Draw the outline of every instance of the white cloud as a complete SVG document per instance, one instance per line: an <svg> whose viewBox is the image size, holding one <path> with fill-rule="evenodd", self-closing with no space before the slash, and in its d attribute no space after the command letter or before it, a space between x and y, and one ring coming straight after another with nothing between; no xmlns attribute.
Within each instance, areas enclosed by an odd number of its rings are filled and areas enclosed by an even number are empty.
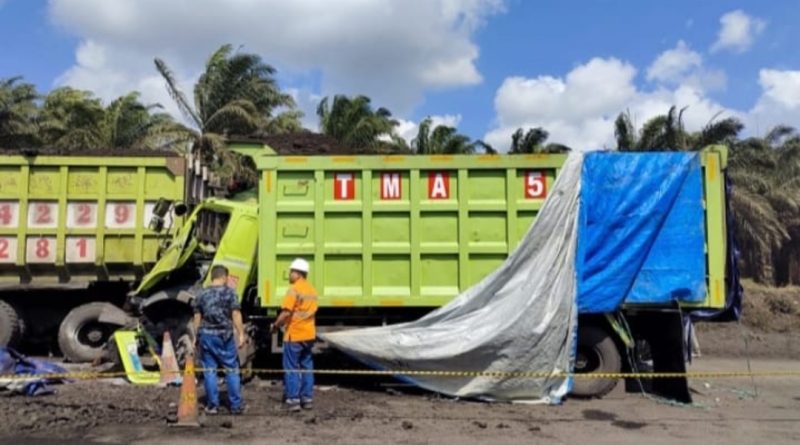
<svg viewBox="0 0 800 445"><path fill-rule="evenodd" d="M785 108L800 108L800 71L783 71L764 69L759 72L759 82L763 89L765 98L775 102Z"/></svg>
<svg viewBox="0 0 800 445"><path fill-rule="evenodd" d="M786 124L800 127L800 71L763 69L759 73L759 83L762 89L763 93L747 117L746 123L754 134L762 135L771 127L778 124Z"/></svg>
<svg viewBox="0 0 800 445"><path fill-rule="evenodd" d="M736 10L724 14L720 19L721 27L716 41L711 47L711 53L723 50L728 50L733 52L740 53L747 51L753 44L756 37L762 33L766 27L766 21L758 18L747 15L743 10Z"/></svg>
<svg viewBox="0 0 800 445"><path fill-rule="evenodd" d="M495 98L495 108L503 111L503 116L506 121L513 123L531 118L544 119L566 119L581 118L605 113L623 106L635 92L632 80L637 72L633 66L615 59L604 59L596 58L574 69L563 79L546 76L541 76L531 79L520 77L508 77L500 87Z"/></svg>
<svg viewBox="0 0 800 445"><path fill-rule="evenodd" d="M177 106L167 92L162 78L156 73L154 67L151 73L140 71L138 75L131 75L131 71L126 71L118 68L137 63L137 57L120 57L120 54L110 55L109 48L91 41L86 41L80 45L76 52L76 58L77 64L56 79L56 84L91 90L99 97L108 101L131 91L140 91L144 103L160 103L166 111L185 121ZM199 74L193 75L187 75L179 72L177 78L180 87L190 95L192 82Z"/></svg>
<svg viewBox="0 0 800 445"><path fill-rule="evenodd" d="M702 64L702 56L698 53L690 49L684 41L680 40L677 44L676 48L665 51L651 64L647 71L647 80L651 81L672 82L680 82L690 70L698 69Z"/></svg>
<svg viewBox="0 0 800 445"><path fill-rule="evenodd" d="M410 120L399 119L399 124L396 129L396 133L410 144L417 135L419 127L419 123ZM432 128L434 128L441 125L453 127L457 127L463 118L460 114L454 115L447 114L449 115L435 115L429 116L432 121Z"/></svg>
<svg viewBox="0 0 800 445"><path fill-rule="evenodd" d="M506 79L498 90L495 97L495 107L497 114L497 126L483 138L497 149L506 150L510 142L510 135L519 127L544 127L551 135L550 140L581 148L600 147L611 142L612 123L617 114L637 96L633 81L637 71L632 65L613 58L606 59L596 58L573 69L563 78L540 76L536 78L510 77Z"/></svg>
<svg viewBox="0 0 800 445"><path fill-rule="evenodd" d="M658 68L649 70L659 74L652 76L654 80L663 79L676 80L682 77L686 82L678 85L660 84L648 91L638 89L635 84L636 69L628 63L614 58L603 59L597 58L575 68L562 78L547 76L532 78L512 77L506 79L495 95L496 125L485 137L486 141L501 150L506 150L510 143L510 135L518 128L544 127L550 134L550 141L563 143L574 148L583 150L614 147L613 122L621 111L629 110L638 127L652 117L664 113L673 105L688 107L682 116L688 130L698 130L720 111L728 115L740 115L735 110L729 110L707 97L702 86L692 80L702 64L689 56L689 68L673 69L680 64L664 63L663 53L653 65Z"/></svg>
<svg viewBox="0 0 800 445"><path fill-rule="evenodd" d="M736 117L746 125L744 135L762 135L775 125L782 124L800 127L800 71L763 69L759 72L760 96L751 108L742 111L726 107L708 96L709 84L697 81L707 72L700 58L693 55L686 45L679 41L676 48L659 55L645 74L652 84L652 89L637 88L635 83L636 69L628 63L613 58L592 60L573 69L563 77L541 76L533 78L508 77L496 92L495 99L496 123L483 139L499 150L508 150L511 134L518 128L542 127L550 133L549 141L563 143L576 149L583 150L615 147L613 122L620 112L629 111L637 129L649 119L666 113L671 106L686 107L682 117L687 131L699 131L714 118Z"/></svg>
<svg viewBox="0 0 800 445"><path fill-rule="evenodd" d="M294 99L298 109L304 114L301 120L303 127L314 131L319 131L319 119L317 115L317 108L323 97L322 95L312 93L307 90L302 90L294 88L291 88L286 90Z"/></svg>
<svg viewBox="0 0 800 445"><path fill-rule="evenodd" d="M282 72L321 73L321 89L307 94L362 93L371 96L376 104L388 107L400 115L410 112L421 100L425 91L432 89L455 88L480 83L482 78L476 66L479 50L473 39L474 33L491 16L504 10L504 0L341 0L334 2L326 0L237 0L177 0L166 2L162 0L49 0L49 14L52 21L80 38L75 65L59 78L58 83L95 90L106 100L134 89L141 89L146 100L170 103L153 66L153 57L164 58L187 86L197 77L208 54L223 43L244 44L243 50L258 53Z"/></svg>
<svg viewBox="0 0 800 445"><path fill-rule="evenodd" d="M688 85L706 91L724 90L727 84L727 77L723 71L704 67L703 57L697 52L692 49L681 39L673 49L667 50L660 54L648 68L645 76L648 81L671 86Z"/></svg>

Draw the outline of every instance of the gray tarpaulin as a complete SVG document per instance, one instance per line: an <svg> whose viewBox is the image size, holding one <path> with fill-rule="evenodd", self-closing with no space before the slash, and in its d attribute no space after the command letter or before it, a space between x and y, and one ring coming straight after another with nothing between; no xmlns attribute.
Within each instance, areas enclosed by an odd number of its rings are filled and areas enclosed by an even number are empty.
<svg viewBox="0 0 800 445"><path fill-rule="evenodd" d="M412 370L514 372L539 372L554 373L570 371L577 325L575 258L578 212L583 154L572 154L564 165L538 217L516 249L499 268L479 283L458 296L448 304L418 320L408 323L325 334L323 338L334 346L377 369ZM536 378L451 377L413 376L407 379L424 388L454 396L510 401L558 402L569 390L570 381L562 377Z"/></svg>

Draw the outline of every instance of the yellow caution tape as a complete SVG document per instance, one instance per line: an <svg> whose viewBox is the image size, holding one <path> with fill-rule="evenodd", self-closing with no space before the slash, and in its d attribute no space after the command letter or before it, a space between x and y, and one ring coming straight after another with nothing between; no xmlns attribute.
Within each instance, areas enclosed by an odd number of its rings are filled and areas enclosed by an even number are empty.
<svg viewBox="0 0 800 445"><path fill-rule="evenodd" d="M648 379L682 378L697 379L741 378L764 377L800 377L800 371L761 371L757 372L737 371L709 371L680 373L676 372L579 373L565 372L525 372L481 371L446 371L424 370L358 370L317 369L313 370L297 370L291 372L302 373L311 373L319 375L368 376L412 376L435 377L481 377L502 379L515 378L531 378L535 379L550 378L599 379L620 379L625 378ZM80 371L76 372L37 374L0 375L0 381L26 381L44 379L90 380L133 376L153 372L101 372ZM281 369L249 369L237 371L240 373L271 374L283 374L287 371ZM224 369L214 369L213 372L231 372ZM199 368L194 371L201 374L205 369Z"/></svg>

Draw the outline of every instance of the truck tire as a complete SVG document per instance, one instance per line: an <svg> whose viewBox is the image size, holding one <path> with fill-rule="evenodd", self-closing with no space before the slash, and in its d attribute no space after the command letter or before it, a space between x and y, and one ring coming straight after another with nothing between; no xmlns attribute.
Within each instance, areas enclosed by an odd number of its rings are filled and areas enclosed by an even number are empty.
<svg viewBox="0 0 800 445"><path fill-rule="evenodd" d="M23 322L17 310L10 304L4 300L0 300L0 347L13 347L17 345L21 339L22 333L22 324Z"/></svg>
<svg viewBox="0 0 800 445"><path fill-rule="evenodd" d="M70 311L61 324L58 334L58 343L62 353L68 361L75 363L91 362L102 356L104 346L113 332L118 326L100 323L99 318L104 309L112 304L108 303L95 302L79 306Z"/></svg>
<svg viewBox="0 0 800 445"><path fill-rule="evenodd" d="M577 353L575 369L575 373L620 373L622 368L622 358L614 340L605 330L594 326L579 327ZM598 398L607 394L615 388L619 379L582 378L574 378L571 395L586 398Z"/></svg>

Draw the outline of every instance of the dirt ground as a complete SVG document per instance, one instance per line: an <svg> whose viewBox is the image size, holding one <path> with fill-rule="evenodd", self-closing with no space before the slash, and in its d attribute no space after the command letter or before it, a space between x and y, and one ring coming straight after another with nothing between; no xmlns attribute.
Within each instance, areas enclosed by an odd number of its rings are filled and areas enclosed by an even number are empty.
<svg viewBox="0 0 800 445"><path fill-rule="evenodd" d="M402 385L390 379L352 378L348 380L329 378L318 381L314 411L291 415L280 408L282 386L279 381L255 379L243 389L248 408L244 416L201 417L203 428L183 429L168 426L167 420L176 411L178 388L135 387L119 380L79 381L59 386L57 395L30 398L0 394L0 444L211 444L226 443L322 444L498 444L559 443L671 444L678 442L736 445L758 443L782 444L800 443L800 377L773 378L699 379L690 382L695 404L681 407L632 392L625 393L623 384L602 400L567 400L559 406L492 404L450 399ZM698 334L702 356L696 359L689 370L694 371L800 371L800 289L764 289L747 281L743 323L700 324ZM202 384L198 394L203 399Z"/></svg>
<svg viewBox="0 0 800 445"><path fill-rule="evenodd" d="M681 441L734 444L768 443L777 444L800 443L800 378L692 380L695 406L678 406L650 399L637 393L625 393L622 384L602 400L568 400L560 406L493 404L448 399L388 381L380 383L351 382L337 385L327 381L317 387L315 410L292 415L280 408L281 384L268 380L256 380L244 387L248 411L242 416L201 417L202 428L182 429L168 426L167 421L178 400L178 388L135 387L119 381L81 381L59 386L57 395L35 398L0 396L0 443L17 444L211 444L224 443L327 444L428 444L451 443L457 444L490 443L508 444L535 443L633 443L666 444ZM696 360L691 370L735 371L748 369L743 358L710 358L706 356ZM789 370L800 372L800 360L760 359L750 362L754 371Z"/></svg>

